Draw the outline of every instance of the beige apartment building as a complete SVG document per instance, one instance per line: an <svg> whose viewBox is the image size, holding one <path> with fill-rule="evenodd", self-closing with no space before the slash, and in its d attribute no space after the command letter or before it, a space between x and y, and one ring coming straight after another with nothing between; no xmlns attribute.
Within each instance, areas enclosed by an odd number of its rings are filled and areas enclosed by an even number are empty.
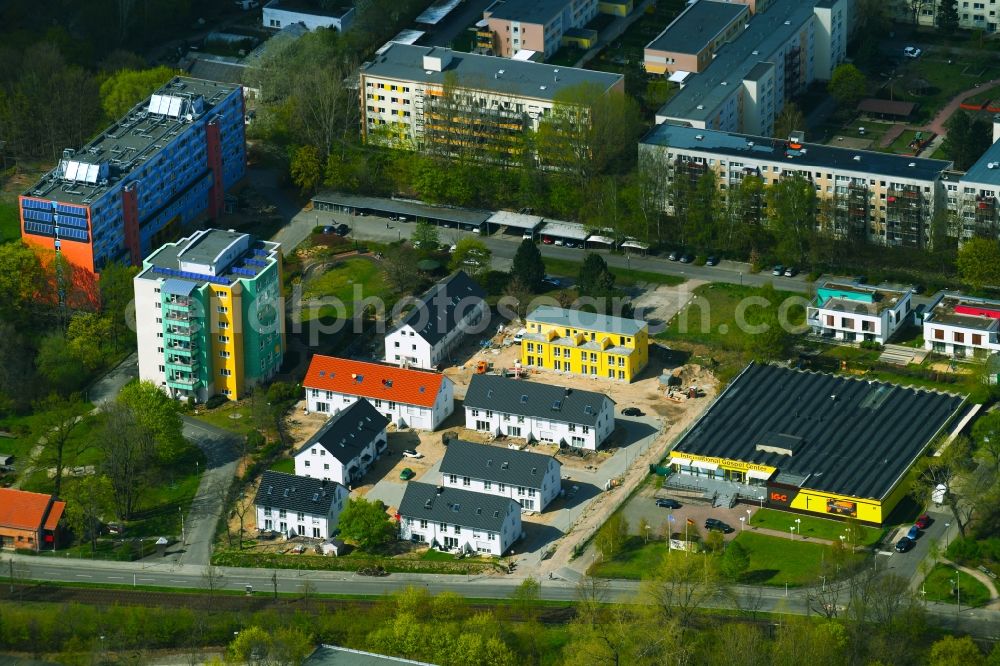
<svg viewBox="0 0 1000 666"><path fill-rule="evenodd" d="M1000 12L1000 0L959 0L957 4L959 27L968 30L982 30L988 33L995 33L998 29L998 12ZM892 0L889 4L893 20L903 23L913 23L923 26L934 27L938 26L938 19L942 0Z"/></svg>
<svg viewBox="0 0 1000 666"><path fill-rule="evenodd" d="M650 74L673 74L677 72L699 73L707 68L722 45L733 40L744 28L750 17L751 10L748 5L710 0L701 0L690 5L653 40L644 49L644 68Z"/></svg>
<svg viewBox="0 0 1000 666"><path fill-rule="evenodd" d="M568 33L581 30L599 13L599 0L498 0L483 13L492 37L492 50L494 55L509 58L519 51L531 51L539 54L542 60L548 59L558 51Z"/></svg>

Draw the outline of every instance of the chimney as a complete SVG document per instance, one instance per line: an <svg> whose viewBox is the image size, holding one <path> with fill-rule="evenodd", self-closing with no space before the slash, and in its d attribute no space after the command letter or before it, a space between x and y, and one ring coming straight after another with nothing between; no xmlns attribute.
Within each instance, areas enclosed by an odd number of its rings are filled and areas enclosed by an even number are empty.
<svg viewBox="0 0 1000 666"><path fill-rule="evenodd" d="M441 495L443 493L444 487L439 485L436 489L436 493L437 495Z"/></svg>

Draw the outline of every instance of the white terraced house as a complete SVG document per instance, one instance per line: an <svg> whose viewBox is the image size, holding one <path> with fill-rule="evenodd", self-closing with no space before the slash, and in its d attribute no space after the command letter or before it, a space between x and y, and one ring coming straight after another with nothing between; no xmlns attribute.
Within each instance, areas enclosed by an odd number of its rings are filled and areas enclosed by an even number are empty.
<svg viewBox="0 0 1000 666"><path fill-rule="evenodd" d="M558 496L561 489L561 464L552 456L505 447L480 444L455 439L450 441L440 465L442 485L509 498L517 502L525 511L540 512L554 499Z"/></svg>
<svg viewBox="0 0 1000 666"><path fill-rule="evenodd" d="M347 488L335 482L298 476L269 470L264 472L258 492L254 500L257 527L259 531L278 531L285 537L302 536L319 539L329 538L336 531L340 514L345 506L349 493Z"/></svg>
<svg viewBox="0 0 1000 666"><path fill-rule="evenodd" d="M330 480L350 486L360 480L379 456L387 450L387 432L388 419L377 411L368 400L361 398L331 417L318 432L305 443L294 456L296 475Z"/></svg>

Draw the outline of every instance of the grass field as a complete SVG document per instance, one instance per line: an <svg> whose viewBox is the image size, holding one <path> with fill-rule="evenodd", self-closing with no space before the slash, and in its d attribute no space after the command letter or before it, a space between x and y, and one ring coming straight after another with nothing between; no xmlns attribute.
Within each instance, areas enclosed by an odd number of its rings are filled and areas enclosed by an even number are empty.
<svg viewBox="0 0 1000 666"><path fill-rule="evenodd" d="M942 564L937 564L925 580L922 588L928 601L937 601L949 603L958 603L957 595L952 595L953 585L951 581L955 580L956 572L959 576L959 586L961 594L961 602L963 607L983 606L990 598L989 590L981 583L973 577L950 566Z"/></svg>
<svg viewBox="0 0 1000 666"><path fill-rule="evenodd" d="M587 572L595 577L639 580L656 570L668 550L666 543L662 541L651 541L646 544L641 536L630 536L626 542L624 547L617 557L610 561L596 562Z"/></svg>
<svg viewBox="0 0 1000 666"><path fill-rule="evenodd" d="M20 230L17 204L14 202L0 201L0 243L15 240L20 237Z"/></svg>
<svg viewBox="0 0 1000 666"><path fill-rule="evenodd" d="M648 271L634 270L609 266L609 270L616 276L616 287L631 287L641 283L648 283L660 285L678 285L686 281L682 277ZM577 279L582 265L582 256L580 262L558 259L545 258L546 273L553 275Z"/></svg>
<svg viewBox="0 0 1000 666"><path fill-rule="evenodd" d="M787 532L792 525L796 526L796 534L798 538L800 527L802 536L832 541L836 542L841 535L849 536L852 543L863 545L871 545L877 542L882 535L882 531L878 529L859 525L851 526L841 521L798 515L766 508L757 511L752 517L750 522L752 526L767 528ZM796 518L802 522L797 525ZM846 533L850 528L851 534Z"/></svg>
<svg viewBox="0 0 1000 666"><path fill-rule="evenodd" d="M750 566L743 578L743 582L762 585L779 585L800 586L814 583L819 577L825 553L829 551L829 547L806 541L796 541L745 531L738 535L736 540L747 549L750 555Z"/></svg>
<svg viewBox="0 0 1000 666"><path fill-rule="evenodd" d="M915 139L917 132L913 130L905 130L888 146L887 151L895 154L912 155L914 151L909 144ZM926 133L923 134L922 139L926 140Z"/></svg>
<svg viewBox="0 0 1000 666"><path fill-rule="evenodd" d="M382 299L388 309L391 305L392 291L386 283L383 272L378 265L368 260L355 258L338 262L321 274L306 281L303 293L304 302L302 316L303 322L315 319L341 316L348 318L353 317L355 300L374 297ZM313 299L334 300L342 304L342 310L334 305L322 305L318 307L310 307L306 304Z"/></svg>
<svg viewBox="0 0 1000 666"><path fill-rule="evenodd" d="M996 86L985 89L977 94L965 100L964 103L969 104L984 104L991 101L1000 101L1000 86Z"/></svg>
<svg viewBox="0 0 1000 666"><path fill-rule="evenodd" d="M978 82L994 78L1000 74L1000 64L983 65L989 61L984 59L978 65L966 66L967 60L961 59L949 64L948 61L925 57L915 59L907 59L907 63L901 68L902 76L893 86L894 99L917 102L918 106L914 113L914 122L929 120L950 100L958 94L971 88ZM927 81L927 90L919 95L914 83L918 80Z"/></svg>
<svg viewBox="0 0 1000 666"><path fill-rule="evenodd" d="M294 474L294 458L282 458L270 466L270 470L290 474Z"/></svg>
<svg viewBox="0 0 1000 666"><path fill-rule="evenodd" d="M210 411L201 406L198 413L193 415L193 417L220 428L245 436L253 427L249 403L242 403L229 401ZM238 415L238 419L233 417Z"/></svg>

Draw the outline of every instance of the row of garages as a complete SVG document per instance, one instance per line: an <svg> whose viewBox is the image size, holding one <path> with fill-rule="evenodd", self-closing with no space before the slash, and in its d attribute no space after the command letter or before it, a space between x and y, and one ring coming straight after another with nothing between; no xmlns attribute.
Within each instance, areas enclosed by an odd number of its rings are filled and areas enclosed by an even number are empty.
<svg viewBox="0 0 1000 666"><path fill-rule="evenodd" d="M594 233L582 224L546 218L531 214L502 211L495 212L427 204L416 200L374 197L333 192L324 192L314 196L312 202L315 210L330 211L359 216L371 215L404 221L426 221L440 226L478 232L483 235L490 235L496 231L563 245L600 248L609 248L615 246L616 242L613 236ZM627 239L616 246L628 250L645 252L650 246L633 239Z"/></svg>

